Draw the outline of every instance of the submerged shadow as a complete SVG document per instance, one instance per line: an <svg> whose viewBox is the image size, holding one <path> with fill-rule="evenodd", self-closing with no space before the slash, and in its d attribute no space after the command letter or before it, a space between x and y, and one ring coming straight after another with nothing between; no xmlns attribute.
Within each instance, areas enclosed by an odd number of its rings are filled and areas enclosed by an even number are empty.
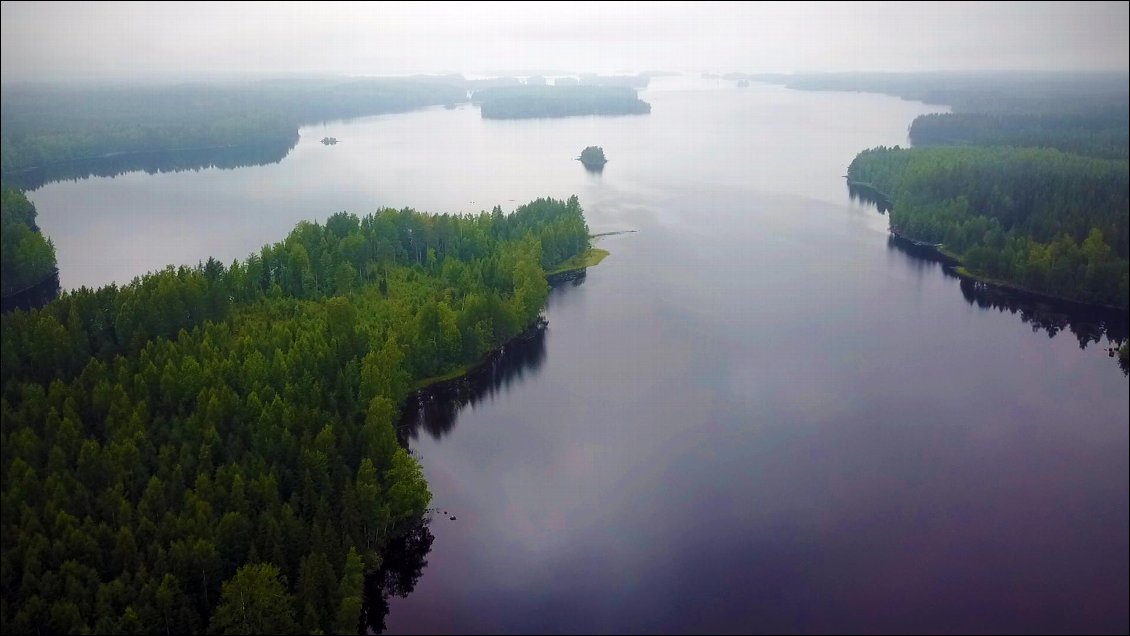
<svg viewBox="0 0 1130 636"><path fill-rule="evenodd" d="M405 598L413 591L427 565L426 557L430 552L434 538L425 519L409 532L389 542L381 554L382 559L380 568L366 577L364 588L364 598L361 617L365 633L382 634L386 628L386 619L389 612L389 599L394 596Z"/></svg>
<svg viewBox="0 0 1130 636"><path fill-rule="evenodd" d="M25 311L42 307L59 296L61 289L58 269L50 276L39 283L28 288L4 297L0 300L0 313L5 313L17 309Z"/></svg>
<svg viewBox="0 0 1130 636"><path fill-rule="evenodd" d="M884 214L890 210L891 206L889 199L882 193L865 184L850 181L846 181L850 200L853 202L858 202L874 204L879 213Z"/></svg>
<svg viewBox="0 0 1130 636"><path fill-rule="evenodd" d="M64 181L77 181L93 177L116 177L128 173L141 171L151 175L170 172L195 171L211 168L230 169L278 163L284 159L299 141L296 133L292 139L238 147L206 148L128 153L66 162L4 174L3 179L4 184L27 191L31 191L53 182Z"/></svg>
<svg viewBox="0 0 1130 636"><path fill-rule="evenodd" d="M950 266L952 262L943 256L892 235L888 239L888 249L900 252L916 262L935 262L940 264L945 276L957 279L963 298L970 304L987 311L994 310L1015 315L1024 323L1030 325L1034 332L1044 332L1051 338L1063 332L1071 333L1082 349L1095 344L1101 344L1105 338L1109 344L1107 348L1108 355L1114 357L1118 345L1125 341L1130 330L1130 320L1127 313L1119 310L1078 304L996 287L958 276Z"/></svg>
<svg viewBox="0 0 1130 636"><path fill-rule="evenodd" d="M528 375L535 375L545 360L547 331L546 324L540 321L524 333L491 354L481 365L462 377L421 390L410 396L402 412L397 431L401 443L407 446L409 439L417 439L422 429L437 440L451 433L460 411L498 393L523 380Z"/></svg>

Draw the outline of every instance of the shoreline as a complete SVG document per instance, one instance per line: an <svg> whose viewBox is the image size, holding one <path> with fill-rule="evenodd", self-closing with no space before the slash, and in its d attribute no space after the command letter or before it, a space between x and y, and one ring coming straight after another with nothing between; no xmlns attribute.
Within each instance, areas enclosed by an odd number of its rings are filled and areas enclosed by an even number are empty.
<svg viewBox="0 0 1130 636"><path fill-rule="evenodd" d="M590 247L586 251L563 262L560 267L546 272L547 281L552 286L556 284L561 280L568 280L568 278L562 278L564 275L577 273L586 269L597 265L609 255L610 251L595 247Z"/></svg>
<svg viewBox="0 0 1130 636"><path fill-rule="evenodd" d="M406 404L413 400L420 402L427 399L434 399L438 394L447 392L455 389L475 375L482 372L505 353L505 349L516 341L532 339L547 328L549 322L541 315L537 319L512 338L496 348L491 350L476 362L462 366L448 373L423 379L413 384L405 401Z"/></svg>
<svg viewBox="0 0 1130 636"><path fill-rule="evenodd" d="M917 240L904 235L888 221L888 231L890 236L905 247L914 255L939 262L950 272L961 279L969 281L988 289L994 289L1032 300L1052 302L1064 304L1080 310L1097 310L1119 312L1123 314L1130 314L1130 308L1083 301L1032 290L1017 284L976 274L968 270L957 255L944 249L943 245ZM891 201L889 196L869 183L856 181L847 176L848 186L866 190L880 197L890 207Z"/></svg>
<svg viewBox="0 0 1130 636"><path fill-rule="evenodd" d="M506 347L519 340L530 340L546 329L549 322L540 314L537 319L512 338L486 353L480 360L459 367L447 373L422 379L413 384L406 401L414 399L418 401L433 397L438 393L447 391L482 370L504 353ZM547 284L552 287L582 278L588 267L595 266L609 255L609 251L590 247L586 252L567 260L562 268L546 273ZM582 264L577 266L567 265L571 261L582 258Z"/></svg>
<svg viewBox="0 0 1130 636"><path fill-rule="evenodd" d="M269 144L284 142L280 137L245 143L182 147L112 152L99 155L86 156L52 162L46 164L15 169L8 171L0 171L0 176L15 177L42 170L71 165L82 162L131 157L164 153L205 151L216 150L226 150L257 147ZM296 130L294 144L298 142L298 135Z"/></svg>
<svg viewBox="0 0 1130 636"><path fill-rule="evenodd" d="M906 247L908 252L918 257L937 261L950 273L962 280L969 281L980 287L1008 293L1024 299L1067 305L1076 310L1114 312L1130 315L1130 309L1106 304L1082 301L1032 290L1016 284L975 274L967 269L956 255L947 251L939 244L935 245L906 237L893 228L889 228L889 233L892 238Z"/></svg>

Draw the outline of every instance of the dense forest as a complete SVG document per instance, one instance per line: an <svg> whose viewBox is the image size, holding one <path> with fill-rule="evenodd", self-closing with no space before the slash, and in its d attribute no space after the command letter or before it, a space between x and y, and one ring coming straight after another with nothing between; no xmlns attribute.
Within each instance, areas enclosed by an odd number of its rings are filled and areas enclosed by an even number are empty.
<svg viewBox="0 0 1130 636"><path fill-rule="evenodd" d="M41 309L4 314L0 331L0 543L0 621L4 632L75 632L356 633L360 628L363 575L379 566L381 546L416 527L431 497L419 464L398 442L394 428L399 406L415 385L473 363L524 330L539 314L548 293L544 270L588 248L588 230L576 196L565 202L542 198L505 215L500 209L469 216L433 216L391 208L362 218L339 212L322 224L301 222L286 239L229 266L215 261L151 273L124 285L71 291Z"/></svg>
<svg viewBox="0 0 1130 636"><path fill-rule="evenodd" d="M915 119L908 134L914 146L962 144L1055 148L1068 152L1109 159L1127 159L1130 155L1130 98L1126 73L937 72L933 73L841 73L785 75L750 75L746 77L777 83L796 89L877 92L930 103L950 105L953 112L922 115Z"/></svg>
<svg viewBox="0 0 1130 636"><path fill-rule="evenodd" d="M3 185L0 189L0 274L0 294L6 297L36 285L55 274L56 270L55 250L51 240L41 234L36 223L37 213L34 204L27 199L22 191Z"/></svg>
<svg viewBox="0 0 1130 636"><path fill-rule="evenodd" d="M274 80L201 84L127 84L111 86L14 84L0 88L0 162L5 172L121 153L147 152L295 142L299 126L321 121L408 110L425 106L466 102L467 89L460 77L406 78Z"/></svg>
<svg viewBox="0 0 1130 636"><path fill-rule="evenodd" d="M1127 124L1127 115L1125 111L1120 114L1103 113L1085 114L1004 114L992 113L928 114L917 117L910 126L909 136L914 146L943 145L985 145L1053 148L1071 153L1109 159L1127 159L1130 154L1130 131Z"/></svg>
<svg viewBox="0 0 1130 636"><path fill-rule="evenodd" d="M1128 219L1128 161L1095 159L1048 149L997 147L934 147L907 149L881 147L863 152L849 165L848 179L871 185L891 200L890 221L892 231L912 239L940 244L958 257L972 274L992 279L1001 280L1030 290L1075 301L1127 307Z"/></svg>
<svg viewBox="0 0 1130 636"><path fill-rule="evenodd" d="M636 90L628 86L610 85L584 85L574 86L556 85L552 86L527 86L491 88L473 92L473 99L481 104L481 116L488 119L505 119L594 115L650 114L651 106L638 98Z"/></svg>

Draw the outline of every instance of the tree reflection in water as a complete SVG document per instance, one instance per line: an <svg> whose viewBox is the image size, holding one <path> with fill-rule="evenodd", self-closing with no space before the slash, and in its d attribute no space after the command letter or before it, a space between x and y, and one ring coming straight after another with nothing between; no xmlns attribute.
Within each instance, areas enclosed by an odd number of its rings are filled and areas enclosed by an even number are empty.
<svg viewBox="0 0 1130 636"><path fill-rule="evenodd" d="M292 139L245 146L187 149L130 153L71 161L5 174L4 183L25 190L32 191L52 182L75 181L93 177L115 177L132 172L142 171L151 175L170 172L197 171L205 169L231 169L280 163L299 141L296 133Z"/></svg>
<svg viewBox="0 0 1130 636"><path fill-rule="evenodd" d="M434 538L425 517L420 524L407 533L389 542L382 553L382 563L379 569L366 577L362 619L366 634L381 634L385 629L389 606L388 599L393 596L407 597L413 590L427 564L426 558L430 551Z"/></svg>
<svg viewBox="0 0 1130 636"><path fill-rule="evenodd" d="M964 298L970 304L986 310L993 309L1015 315L1024 323L1031 326L1034 332L1045 332L1050 339L1065 331L1073 335L1082 350L1094 344L1106 347L1108 351L1115 350L1128 338L1128 317L1126 312L1045 298L1016 291L985 285L969 279L961 278L944 264L944 259L934 256L891 235L888 239L888 248L905 254L910 258L927 266L940 265L946 276L960 278L959 287Z"/></svg>
<svg viewBox="0 0 1130 636"><path fill-rule="evenodd" d="M401 443L406 445L410 439L416 439L422 429L436 439L444 437L453 429L459 412L465 407L490 398L531 374L535 374L544 362L546 348L547 328L543 321L488 357L484 363L465 376L430 387L409 397L401 416L398 433Z"/></svg>

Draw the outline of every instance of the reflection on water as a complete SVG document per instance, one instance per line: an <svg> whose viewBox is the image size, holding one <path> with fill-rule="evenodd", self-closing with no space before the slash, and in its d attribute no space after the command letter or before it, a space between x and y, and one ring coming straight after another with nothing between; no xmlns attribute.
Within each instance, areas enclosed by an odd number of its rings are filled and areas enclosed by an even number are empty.
<svg viewBox="0 0 1130 636"><path fill-rule="evenodd" d="M540 322L524 334L490 355L482 365L470 373L455 380L431 387L410 397L402 413L398 433L401 443L407 445L408 439L417 439L421 428L437 441L447 435L454 426L459 412L465 407L491 397L515 383L523 381L526 376L536 374L545 359L547 329L544 322Z"/></svg>
<svg viewBox="0 0 1130 636"><path fill-rule="evenodd" d="M5 184L26 190L35 190L49 183L64 181L77 181L93 177L114 177L131 172L143 171L150 175L170 172L197 171L210 168L229 169L278 163L285 158L298 141L297 133L292 140L246 146L219 148L207 148L131 153L71 161L4 175Z"/></svg>
<svg viewBox="0 0 1130 636"><path fill-rule="evenodd" d="M28 310L41 307L58 297L60 290L59 274L57 269L53 275L35 286L14 294L2 298L2 307L0 307L0 313L5 313L15 309Z"/></svg>
<svg viewBox="0 0 1130 636"><path fill-rule="evenodd" d="M382 561L379 569L366 577L362 618L366 633L379 634L384 632L389 608L388 599L394 596L405 598L413 591L427 564L426 558L431 549L434 538L426 519L416 527L404 535L390 541L381 554Z"/></svg>
<svg viewBox="0 0 1130 636"><path fill-rule="evenodd" d="M1075 336L1081 349L1086 349L1089 345L1101 343L1104 337L1111 343L1118 345L1128 337L1128 317L1126 312L1082 305L1024 294L982 284L972 280L959 277L946 263L947 259L930 250L926 250L893 236L888 236L888 248L902 253L919 262L939 262L946 276L960 279L959 285L962 295L968 303L983 309L993 309L1018 316L1023 323L1031 325L1034 332L1044 331L1051 338L1064 331L1068 331Z"/></svg>
<svg viewBox="0 0 1130 636"><path fill-rule="evenodd" d="M869 186L851 181L847 181L847 186L849 194L849 198L854 202L864 202L874 204L879 212L883 214L889 211L891 206L889 199L880 192Z"/></svg>

